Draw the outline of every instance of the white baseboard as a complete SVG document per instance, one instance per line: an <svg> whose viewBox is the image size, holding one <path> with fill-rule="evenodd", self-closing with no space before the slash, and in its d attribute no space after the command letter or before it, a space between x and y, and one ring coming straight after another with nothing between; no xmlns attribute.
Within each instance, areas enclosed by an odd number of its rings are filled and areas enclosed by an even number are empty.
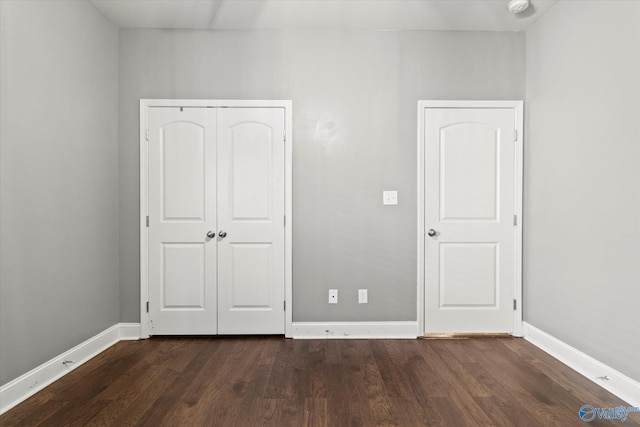
<svg viewBox="0 0 640 427"><path fill-rule="evenodd" d="M140 339L141 324L137 323L121 323L115 326L119 326L119 332L120 340L136 340Z"/></svg>
<svg viewBox="0 0 640 427"><path fill-rule="evenodd" d="M418 326L416 321L392 321L390 322L293 322L292 327L292 335L294 339L415 339L418 335Z"/></svg>
<svg viewBox="0 0 640 427"><path fill-rule="evenodd" d="M131 340L138 339L140 335L140 324L122 324L115 325L89 339L69 350L0 387L0 414L2 414L73 370L121 340ZM73 361L73 363L62 364L65 361Z"/></svg>
<svg viewBox="0 0 640 427"><path fill-rule="evenodd" d="M523 322L524 335L525 339L592 381L633 406L640 407L640 383L567 344L527 323ZM603 379L605 376L609 380Z"/></svg>

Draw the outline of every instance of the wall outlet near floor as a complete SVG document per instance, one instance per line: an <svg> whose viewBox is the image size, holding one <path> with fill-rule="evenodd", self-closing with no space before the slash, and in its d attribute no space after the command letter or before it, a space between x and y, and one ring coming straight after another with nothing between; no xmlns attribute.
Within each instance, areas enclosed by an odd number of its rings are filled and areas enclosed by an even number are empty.
<svg viewBox="0 0 640 427"><path fill-rule="evenodd" d="M336 289L330 289L329 292L329 301L328 299L329 304L337 304L338 302L338 290Z"/></svg>
<svg viewBox="0 0 640 427"><path fill-rule="evenodd" d="M360 304L364 304L368 303L368 290L366 289L358 289L358 303Z"/></svg>

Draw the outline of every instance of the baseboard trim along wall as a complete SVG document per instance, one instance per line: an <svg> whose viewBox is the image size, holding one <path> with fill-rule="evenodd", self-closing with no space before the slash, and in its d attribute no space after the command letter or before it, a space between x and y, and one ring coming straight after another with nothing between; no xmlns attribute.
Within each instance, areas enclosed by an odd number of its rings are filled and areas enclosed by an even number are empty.
<svg viewBox="0 0 640 427"><path fill-rule="evenodd" d="M633 406L640 407L640 383L597 360L527 323L523 322L524 335L525 339L587 378Z"/></svg>
<svg viewBox="0 0 640 427"><path fill-rule="evenodd" d="M82 343L0 387L0 414L4 413L52 383L99 354L119 341L140 339L140 324L119 323L92 337ZM72 361L72 363L62 363L66 361Z"/></svg>
<svg viewBox="0 0 640 427"><path fill-rule="evenodd" d="M293 322L292 327L292 337L295 339L416 339L418 335L418 326L416 321L393 321L391 322Z"/></svg>

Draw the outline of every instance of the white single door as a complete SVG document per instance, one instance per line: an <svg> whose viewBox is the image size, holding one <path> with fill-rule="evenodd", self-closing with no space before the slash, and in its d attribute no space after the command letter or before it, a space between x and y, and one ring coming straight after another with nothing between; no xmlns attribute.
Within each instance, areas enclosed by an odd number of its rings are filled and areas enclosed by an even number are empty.
<svg viewBox="0 0 640 427"><path fill-rule="evenodd" d="M512 333L514 324L514 225L515 203L514 182L515 160L515 111L511 108L424 108L425 219L424 249L425 283L425 333Z"/></svg>
<svg viewBox="0 0 640 427"><path fill-rule="evenodd" d="M285 326L285 217L285 144L284 137L285 113L283 108L218 108L217 130L218 150L218 320L218 334L283 334Z"/></svg>
<svg viewBox="0 0 640 427"><path fill-rule="evenodd" d="M149 109L149 164L148 190L149 328L150 335L167 334L217 334L217 283L216 270L217 248L216 238L207 237L207 232L216 233L216 109L200 108L155 107Z"/></svg>

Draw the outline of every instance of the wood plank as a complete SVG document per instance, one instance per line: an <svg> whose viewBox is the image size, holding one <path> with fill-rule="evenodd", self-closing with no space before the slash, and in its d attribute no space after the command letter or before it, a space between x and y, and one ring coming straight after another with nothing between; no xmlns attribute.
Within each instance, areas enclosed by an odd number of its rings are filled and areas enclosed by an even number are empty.
<svg viewBox="0 0 640 427"><path fill-rule="evenodd" d="M304 402L304 425L311 427L328 427L328 403L326 398L314 398L306 398Z"/></svg>
<svg viewBox="0 0 640 427"><path fill-rule="evenodd" d="M413 397L414 391L410 386L412 374L408 364L403 364L395 363L388 351L384 341L371 341L370 343L375 360L384 383L387 394L391 397L402 398L408 398Z"/></svg>
<svg viewBox="0 0 640 427"><path fill-rule="evenodd" d="M473 372L476 368L477 362L463 362L456 357L456 353L451 351L444 341L438 342L432 340L431 345L435 352L446 365L448 372L452 373L464 386L473 397L490 397L491 393L481 382L477 381Z"/></svg>

